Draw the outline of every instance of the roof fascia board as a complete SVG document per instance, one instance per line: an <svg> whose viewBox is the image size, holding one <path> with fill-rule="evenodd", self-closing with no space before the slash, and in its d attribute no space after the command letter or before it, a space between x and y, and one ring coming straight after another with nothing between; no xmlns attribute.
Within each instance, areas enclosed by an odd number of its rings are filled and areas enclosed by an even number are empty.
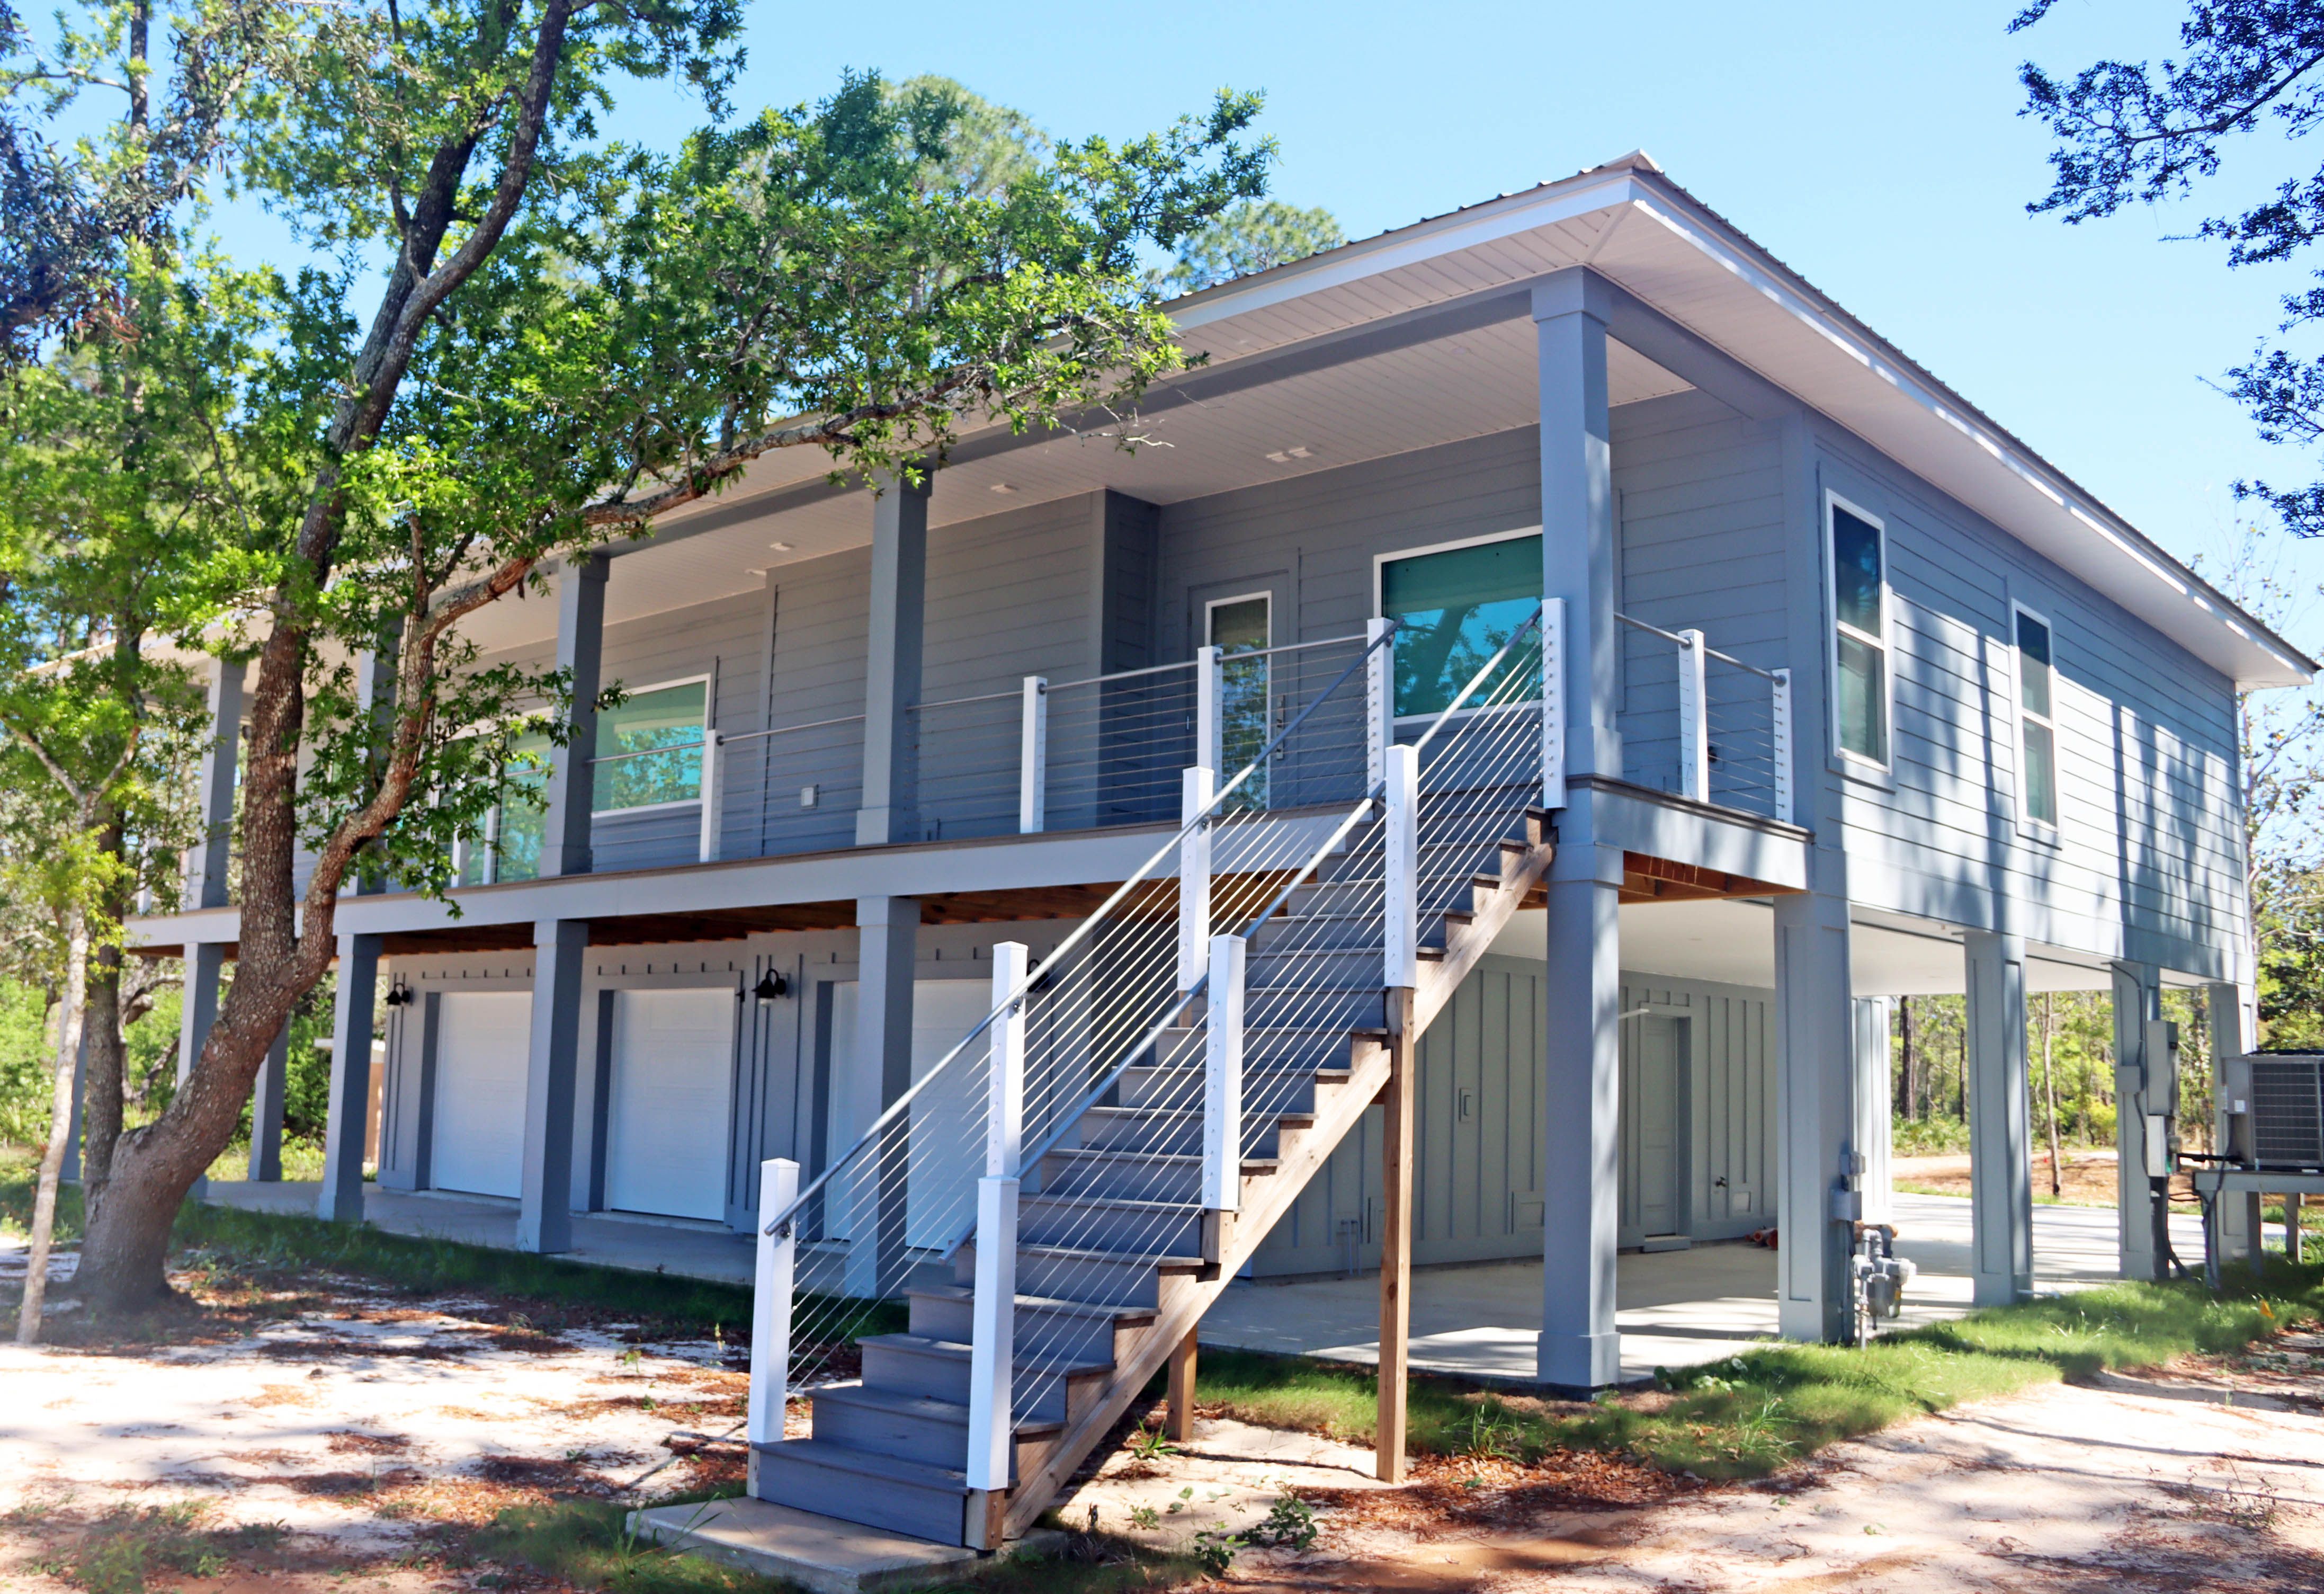
<svg viewBox="0 0 2324 1594"><path fill-rule="evenodd" d="M2039 459L1858 326L1850 318L1762 266L1748 247L1719 234L1659 195L1641 195L1634 206L1640 215L1661 225L1939 421L1956 431L2052 505L2068 514L2195 608L2274 660L2289 674L2312 678L2319 666L2098 503Z"/></svg>
<svg viewBox="0 0 2324 1594"><path fill-rule="evenodd" d="M1340 248L1177 301L1169 309L1173 320L1184 332L1202 328L1466 249L1620 207L1646 197L1648 192L1630 170L1591 172Z"/></svg>

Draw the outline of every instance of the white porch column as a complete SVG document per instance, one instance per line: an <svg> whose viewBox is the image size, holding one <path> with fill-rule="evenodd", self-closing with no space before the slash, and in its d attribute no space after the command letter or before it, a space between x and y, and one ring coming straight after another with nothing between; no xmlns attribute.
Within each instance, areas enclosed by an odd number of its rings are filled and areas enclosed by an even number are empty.
<svg viewBox="0 0 2324 1594"><path fill-rule="evenodd" d="M1974 1305L2003 1305L2031 1296L2033 1285L2031 1160L2024 940L2013 934L1971 930L1965 934L1966 1010L1972 1194L1972 1287Z"/></svg>
<svg viewBox="0 0 2324 1594"><path fill-rule="evenodd" d="M247 1178L254 1182L275 1182L282 1180L281 1153L284 1115L290 1032L287 1021L268 1052L255 1082L252 1107L252 1131Z"/></svg>
<svg viewBox="0 0 2324 1594"><path fill-rule="evenodd" d="M1886 996L1854 997L1858 1091L1857 1143L1867 1161L1862 1179L1863 1215L1867 1222L1894 1222L1892 1154L1894 1100L1890 1037L1893 999Z"/></svg>
<svg viewBox="0 0 2324 1594"><path fill-rule="evenodd" d="M2125 961L2113 964L2113 993L2116 1056L2116 1097L2118 1161L2118 1232L2122 1277L2132 1279L2158 1280L2161 1263L2153 1245L2144 1118L2145 1108L2144 1086L2148 1021L2161 1016L2161 973L2154 966Z"/></svg>
<svg viewBox="0 0 2324 1594"><path fill-rule="evenodd" d="M856 914L859 939L855 1056L844 1063L854 1070L853 1093L865 1127L911 1086L914 987L921 904L916 897L859 898ZM846 1293L861 1298L886 1295L902 1283L906 1238L908 1122L899 1119L850 1172L853 1243L846 1266ZM841 1144L831 1148L835 1158L848 1148ZM852 1126L847 1145L861 1128Z"/></svg>
<svg viewBox="0 0 2324 1594"><path fill-rule="evenodd" d="M557 666L571 674L570 736L566 746L553 750L545 792L544 828L539 872L540 878L591 873L594 760L596 751L596 699L600 691L604 600L610 560L601 553L567 561L556 575L558 610Z"/></svg>
<svg viewBox="0 0 2324 1594"><path fill-rule="evenodd" d="M192 1071L217 1017L220 1001L226 947L217 943L189 943L184 947L180 1038L175 1072L176 1082L180 1088ZM207 1195L207 1175L196 1179L189 1193L196 1200Z"/></svg>
<svg viewBox="0 0 2324 1594"><path fill-rule="evenodd" d="M1618 542L1611 476L1606 325L1609 298L1604 280L1581 267L1547 277L1532 291L1538 366L1545 596L1565 602L1566 774L1621 775L1623 765L1621 739L1616 726L1617 640L1614 616Z"/></svg>
<svg viewBox="0 0 2324 1594"><path fill-rule="evenodd" d="M1849 1234L1834 1212L1860 1183L1857 1127L1857 1063L1850 984L1850 927L1846 898L1804 892L1776 897L1775 917L1777 1023L1778 1299L1780 1332L1788 1339L1839 1343L1849 1336Z"/></svg>
<svg viewBox="0 0 2324 1594"><path fill-rule="evenodd" d="M364 1212L363 1165L369 1098L369 1079L382 937L375 934L342 934L338 937L334 1036L327 1089L325 1165L316 1215L327 1221L361 1223Z"/></svg>
<svg viewBox="0 0 2324 1594"><path fill-rule="evenodd" d="M595 1003L585 1016L582 990L590 925L586 920L547 920L537 922L524 1117L521 1207L515 1242L517 1249L546 1255L571 1249L572 1174L576 1099L586 1016L595 1020Z"/></svg>
<svg viewBox="0 0 2324 1594"><path fill-rule="evenodd" d="M2218 1085L2225 1059L2247 1053L2256 1043L2255 995L2251 986L2215 982L2205 988L2214 1082L2215 1118L2214 1144L2224 1150L2226 1103ZM2260 1248L2262 1200L2258 1191L2239 1195L2222 1194L2218 1199L2219 1243L2222 1260L2256 1261Z"/></svg>
<svg viewBox="0 0 2324 1594"><path fill-rule="evenodd" d="M1616 1316L1616 1267L1619 1191L1619 930L1617 912L1623 856L1619 847L1592 845L1586 832L1591 806L1585 796L1566 811L1546 893L1545 1150L1544 1325L1537 1352L1537 1377L1565 1391L1591 1392L1619 1382L1620 1366Z"/></svg>
<svg viewBox="0 0 2324 1594"><path fill-rule="evenodd" d="M358 655L355 661L355 695L357 703L367 708L374 723L374 746L383 746L392 728L391 721L394 708L401 630L400 620L383 635L376 649ZM383 894L389 884L384 869L375 867L359 867L350 871L356 894Z"/></svg>
<svg viewBox="0 0 2324 1594"><path fill-rule="evenodd" d="M930 472L916 487L899 477L882 480L873 500L862 796L857 820L857 845L874 845L918 839L914 753L917 727L908 709L920 699Z"/></svg>
<svg viewBox="0 0 2324 1594"><path fill-rule="evenodd" d="M188 853L184 906L190 909L223 907L228 904L239 731L243 707L244 665L212 659L208 663L208 713L211 738L200 752L197 771L198 820L202 831Z"/></svg>

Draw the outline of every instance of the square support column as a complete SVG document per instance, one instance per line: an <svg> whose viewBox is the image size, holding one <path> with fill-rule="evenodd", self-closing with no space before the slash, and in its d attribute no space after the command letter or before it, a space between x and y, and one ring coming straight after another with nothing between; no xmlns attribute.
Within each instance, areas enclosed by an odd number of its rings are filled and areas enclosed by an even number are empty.
<svg viewBox="0 0 2324 1594"><path fill-rule="evenodd" d="M524 1119L524 1144L516 1248L542 1255L571 1250L572 1179L576 1099L584 1028L582 988L590 926L587 920L552 920L537 922Z"/></svg>
<svg viewBox="0 0 2324 1594"><path fill-rule="evenodd" d="M610 561L604 555L589 555L563 564L556 577L558 608L557 666L569 673L572 694L569 737L565 747L553 749L545 790L544 827L539 873L541 878L591 873L593 867L592 826L597 697L602 688L602 651L604 597Z"/></svg>
<svg viewBox="0 0 2324 1594"><path fill-rule="evenodd" d="M2161 1017L2161 973L2154 966L2125 961L2113 964L2113 998L2116 1049L2118 1169L2118 1234L2121 1274L2124 1278L2152 1281L2162 1279L2163 1263L2153 1244L2152 1202L2144 1122L2146 1108L2144 1091L2148 1021Z"/></svg>
<svg viewBox="0 0 2324 1594"><path fill-rule="evenodd" d="M2220 1087L2224 1059L2248 1053L2255 1044L2256 1019L2255 991L2247 985L2215 983L2206 986L2206 1006L2213 1070L2216 1117L2214 1145L2225 1147L2227 1103ZM2223 1192L2218 1199L2221 1260L2256 1261L2260 1250L2262 1197L2256 1191L2236 1194Z"/></svg>
<svg viewBox="0 0 2324 1594"><path fill-rule="evenodd" d="M1857 1145L1857 1055L1850 984L1850 926L1846 899L1819 893L1777 896L1775 913L1777 1035L1778 1284L1779 1330L1787 1339L1840 1343L1849 1336L1849 1229L1837 1213L1860 1195L1861 1154Z"/></svg>
<svg viewBox="0 0 2324 1594"><path fill-rule="evenodd" d="M922 910L918 898L869 896L857 903L859 941L857 1004L853 1098L866 1106L857 1134L903 1095L911 1084L917 939ZM860 1297L886 1296L904 1283L909 1128L908 1114L886 1130L881 1144L866 1152L854 1176L853 1244L847 1265L847 1293Z"/></svg>
<svg viewBox="0 0 2324 1594"><path fill-rule="evenodd" d="M915 757L917 725L910 709L920 698L924 630L928 500L932 473L924 473L918 487L898 477L883 479L873 500L862 795L855 836L859 846L918 840Z"/></svg>
<svg viewBox="0 0 2324 1594"><path fill-rule="evenodd" d="M1620 1381L1616 1287L1619 1187L1619 932L1618 910L1622 859L1620 848L1590 843L1588 797L1579 793L1561 821L1561 841L1546 887L1548 953L1545 974L1545 1204L1553 1219L1544 1226L1544 1325L1537 1352L1537 1377L1564 1392L1586 1394Z"/></svg>
<svg viewBox="0 0 2324 1594"><path fill-rule="evenodd" d="M252 1126L248 1180L256 1182L280 1182L282 1177L281 1154L286 1089L290 1030L287 1023L269 1050L255 1083L252 1106Z"/></svg>
<svg viewBox="0 0 2324 1594"><path fill-rule="evenodd" d="M369 1080L382 938L375 934L343 934L338 937L334 1034L327 1094L324 1174L316 1215L327 1221L361 1223L364 1201L363 1167L369 1101Z"/></svg>
<svg viewBox="0 0 2324 1594"><path fill-rule="evenodd" d="M226 947L214 943L190 943L184 948L180 1037L175 1072L176 1083L181 1088L194 1068L217 1018L220 1000ZM206 1196L208 1182L206 1174L194 1182L189 1194L197 1200Z"/></svg>
<svg viewBox="0 0 2324 1594"><path fill-rule="evenodd" d="M383 748L391 733L397 690L401 631L400 619L383 635L376 649L359 654L355 661L355 697L358 704L367 709L373 722L375 748ZM374 859L365 859L366 866L352 870L356 894L383 894L389 884L386 873ZM374 771L384 768L384 755L374 753Z"/></svg>
<svg viewBox="0 0 2324 1594"><path fill-rule="evenodd" d="M210 741L200 750L196 774L198 814L201 833L188 854L184 904L189 910L221 907L228 904L239 732L243 708L244 666L238 663L210 660L208 700Z"/></svg>
<svg viewBox="0 0 2324 1594"><path fill-rule="evenodd" d="M2022 937L1972 930L1964 935L1972 1210L1972 1297L1974 1305L2002 1305L2030 1297L2033 1290L2032 1202L2024 953Z"/></svg>
<svg viewBox="0 0 2324 1594"><path fill-rule="evenodd" d="M1545 597L1565 600L1566 772L1621 776L1623 747L1616 722L1618 642L1614 619L1618 550L1611 471L1606 326L1611 296L1603 278L1579 267L1554 273L1533 289L1538 368Z"/></svg>
<svg viewBox="0 0 2324 1594"><path fill-rule="evenodd" d="M1857 1070L1857 1144L1866 1161L1861 1182L1863 1215L1866 1222L1894 1222L1892 1151L1894 1103L1891 1073L1891 1025L1893 999L1886 996L1854 997Z"/></svg>

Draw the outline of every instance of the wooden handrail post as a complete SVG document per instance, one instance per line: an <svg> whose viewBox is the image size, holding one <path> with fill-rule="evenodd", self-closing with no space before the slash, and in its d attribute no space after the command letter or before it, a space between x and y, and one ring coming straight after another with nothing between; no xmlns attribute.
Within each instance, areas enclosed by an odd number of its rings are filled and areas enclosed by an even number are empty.
<svg viewBox="0 0 2324 1594"><path fill-rule="evenodd" d="M1047 718L1047 679L1029 675L1023 679L1020 737L1019 834L1038 834L1045 829L1046 807Z"/></svg>
<svg viewBox="0 0 2324 1594"><path fill-rule="evenodd" d="M761 1163L749 1391L746 1437L749 1444L748 1481L751 1494L758 1492L759 1447L783 1439L796 1251L795 1226L787 1226L779 1236L764 1233L766 1223L795 1200L799 1184L799 1163L788 1159L768 1159Z"/></svg>
<svg viewBox="0 0 2324 1594"><path fill-rule="evenodd" d="M1416 992L1408 986L1390 989L1387 994L1390 1074L1383 1093L1383 1212L1381 1246L1379 1375L1375 1475L1385 1483L1403 1482L1406 1468L1407 1388L1410 1301L1412 1184L1415 1157Z"/></svg>

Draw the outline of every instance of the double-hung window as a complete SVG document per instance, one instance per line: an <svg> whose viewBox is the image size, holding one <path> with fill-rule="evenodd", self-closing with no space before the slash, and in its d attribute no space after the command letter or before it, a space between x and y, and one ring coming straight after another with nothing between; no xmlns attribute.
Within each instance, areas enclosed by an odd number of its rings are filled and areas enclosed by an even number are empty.
<svg viewBox="0 0 2324 1594"><path fill-rule="evenodd" d="M2052 628L2046 619L2021 606L2014 609L2016 654L2022 817L2028 825L2053 829L2058 823L2057 746L2054 713L2054 692Z"/></svg>
<svg viewBox="0 0 2324 1594"><path fill-rule="evenodd" d="M1398 718L1441 713L1533 615L1543 595L1543 539L1538 530L1382 557L1378 567L1379 614L1397 622L1394 660L1395 713ZM1504 677L1483 684L1471 700L1475 704L1538 700L1538 682L1512 684ZM1526 667L1514 656L1501 667L1505 672Z"/></svg>
<svg viewBox="0 0 2324 1594"><path fill-rule="evenodd" d="M1833 624L1832 650L1836 742L1842 755L1885 767L1890 763L1892 680L1886 606L1885 526L1877 519L1833 496L1829 499L1831 592Z"/></svg>

